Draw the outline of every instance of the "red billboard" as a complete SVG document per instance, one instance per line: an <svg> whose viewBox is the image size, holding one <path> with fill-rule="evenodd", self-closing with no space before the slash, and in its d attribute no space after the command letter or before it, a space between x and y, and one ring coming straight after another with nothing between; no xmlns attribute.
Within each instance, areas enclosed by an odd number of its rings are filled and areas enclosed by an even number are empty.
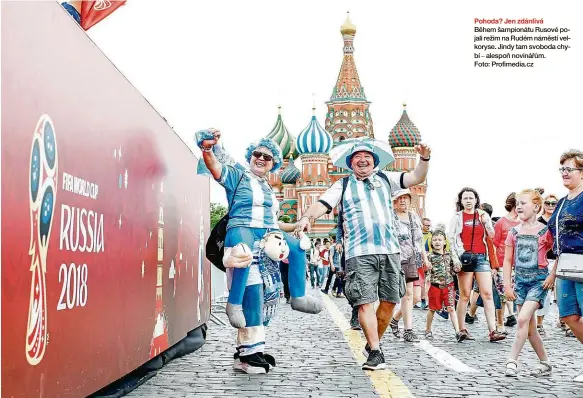
<svg viewBox="0 0 583 398"><path fill-rule="evenodd" d="M209 179L196 175L196 157L153 108L102 53L57 2L2 2L2 113L1 134L2 338L2 395L13 397L76 397L88 395L140 366L186 336L187 332L208 321L210 310L210 265L202 252L209 229Z"/></svg>

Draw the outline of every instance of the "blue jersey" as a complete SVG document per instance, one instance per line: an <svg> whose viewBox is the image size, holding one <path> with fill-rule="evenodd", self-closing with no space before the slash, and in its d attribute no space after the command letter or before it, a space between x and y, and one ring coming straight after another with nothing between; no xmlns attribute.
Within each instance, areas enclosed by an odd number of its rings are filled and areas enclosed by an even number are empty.
<svg viewBox="0 0 583 398"><path fill-rule="evenodd" d="M228 202L233 204L229 211L229 220L227 228L239 227L262 228L279 229L278 221L279 207L279 202L276 197L266 178L259 178L249 171L228 165L223 165L221 175L217 182L225 188Z"/></svg>

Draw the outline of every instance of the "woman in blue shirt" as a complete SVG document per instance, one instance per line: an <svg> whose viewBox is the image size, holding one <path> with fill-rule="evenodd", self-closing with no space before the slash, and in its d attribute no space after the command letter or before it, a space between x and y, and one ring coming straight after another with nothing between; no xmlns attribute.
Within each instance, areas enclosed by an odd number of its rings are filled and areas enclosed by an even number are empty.
<svg viewBox="0 0 583 398"><path fill-rule="evenodd" d="M204 163L217 182L225 188L228 201L231 205L225 241L225 252L243 242L253 251L255 245L269 232L278 231L291 232L295 231L295 225L278 221L279 203L268 181L268 173L276 171L282 164L281 151L272 139L263 139L247 148L246 159L249 165L248 171L242 167L225 164L216 157L213 148L219 142L221 134L218 130L211 129L199 133L197 141L202 151ZM237 353L235 357L235 367L248 373L266 373L269 369L265 362L263 351L264 345L262 279L251 255L232 270L232 276L226 312L232 326L239 329L237 341ZM289 285L292 309L308 313L319 313L323 305L312 297L305 294L305 280L306 258L305 253L299 246L299 241L287 233L283 236L290 249L289 256Z"/></svg>
<svg viewBox="0 0 583 398"><path fill-rule="evenodd" d="M561 263L561 255L569 253L577 255L583 262L583 151L571 150L562 155L560 161L561 166L560 170L564 185L569 191L568 195L558 201L555 211L549 220L548 226L555 239L555 251L558 257L558 261L551 274L554 278ZM556 294L561 320L567 324L578 339L583 343L583 282L565 279L557 279L556 284L557 294ZM583 372L573 379L578 382L583 382ZM551 288L553 284L549 284L546 288Z"/></svg>

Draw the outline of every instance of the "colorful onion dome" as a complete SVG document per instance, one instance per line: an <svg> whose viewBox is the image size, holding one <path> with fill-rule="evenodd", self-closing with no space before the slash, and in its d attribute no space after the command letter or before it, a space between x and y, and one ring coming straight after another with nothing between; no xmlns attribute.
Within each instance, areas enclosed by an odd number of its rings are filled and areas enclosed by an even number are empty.
<svg viewBox="0 0 583 398"><path fill-rule="evenodd" d="M404 109L401 117L397 124L394 126L389 135L389 143L392 148L397 147L413 147L421 142L421 135L418 129L411 120L410 120L406 110L406 104L403 104Z"/></svg>
<svg viewBox="0 0 583 398"><path fill-rule="evenodd" d="M284 124L282 120L281 113L281 106L278 106L278 117L275 125L271 131L267 136L267 138L271 138L280 148L284 159L288 158L290 155L297 159L298 153L296 149L296 141L294 136L290 134L287 128Z"/></svg>
<svg viewBox="0 0 583 398"><path fill-rule="evenodd" d="M349 16L349 12L347 12L347 16L346 20L343 25L342 25L340 30L341 34L346 35L354 35L356 32L356 27L350 20Z"/></svg>
<svg viewBox="0 0 583 398"><path fill-rule="evenodd" d="M300 176L301 174L300 170L295 166L294 162L293 157L290 157L288 166L281 172L281 182L284 184L295 184L295 183Z"/></svg>
<svg viewBox="0 0 583 398"><path fill-rule="evenodd" d="M315 105L312 109L314 113L309 124L299 135L296 142L296 146L299 153L302 154L316 153L327 154L333 146L333 138L318 122L315 115Z"/></svg>

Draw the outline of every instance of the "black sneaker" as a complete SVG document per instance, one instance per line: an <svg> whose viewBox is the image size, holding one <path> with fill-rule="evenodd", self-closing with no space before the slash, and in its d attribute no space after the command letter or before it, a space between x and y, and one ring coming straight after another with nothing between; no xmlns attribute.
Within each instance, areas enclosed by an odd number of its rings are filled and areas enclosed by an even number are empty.
<svg viewBox="0 0 583 398"><path fill-rule="evenodd" d="M364 348L363 351L363 355L368 358L368 357L372 351L370 348L369 344L367 343ZM379 350L382 354L382 349L379 343Z"/></svg>
<svg viewBox="0 0 583 398"><path fill-rule="evenodd" d="M362 366L362 370L377 370L386 369L386 365L384 356L380 350L372 350L368 356L367 360Z"/></svg>
<svg viewBox="0 0 583 398"><path fill-rule="evenodd" d="M263 353L257 353L246 356L239 356L238 360L241 364L239 369L251 374L260 373L268 373L270 368L269 364L264 357Z"/></svg>
<svg viewBox="0 0 583 398"><path fill-rule="evenodd" d="M507 317L505 322L504 325L508 327L512 327L516 325L517 323L516 317L513 315L511 315Z"/></svg>
<svg viewBox="0 0 583 398"><path fill-rule="evenodd" d="M465 318L465 323L470 324L474 324L475 318L473 317L468 313L466 313Z"/></svg>

